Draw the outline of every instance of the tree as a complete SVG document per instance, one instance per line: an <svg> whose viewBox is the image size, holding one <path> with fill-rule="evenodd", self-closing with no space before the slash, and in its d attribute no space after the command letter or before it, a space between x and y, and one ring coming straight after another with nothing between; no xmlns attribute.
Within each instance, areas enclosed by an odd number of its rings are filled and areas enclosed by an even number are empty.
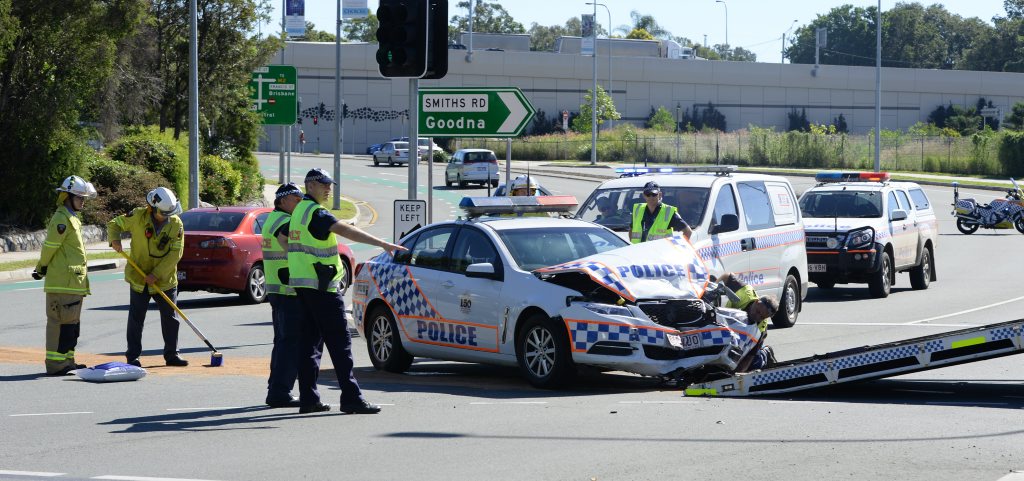
<svg viewBox="0 0 1024 481"><path fill-rule="evenodd" d="M312 22L306 21L306 29L304 35L304 40L311 42L335 42L335 34L324 31L317 30L315 26Z"/></svg>
<svg viewBox="0 0 1024 481"><path fill-rule="evenodd" d="M654 38L671 39L671 33L659 25L653 16L641 14L634 9L630 14L632 25L622 25L616 29L628 36L625 38L631 38L627 35L637 30L642 30L649 34Z"/></svg>
<svg viewBox="0 0 1024 481"><path fill-rule="evenodd" d="M343 20L342 30L343 34L343 39L349 42L359 42L376 43L376 31L379 26L379 21L376 15L371 12L367 17Z"/></svg>
<svg viewBox="0 0 1024 481"><path fill-rule="evenodd" d="M1012 110L1004 119L1004 128L1020 132L1020 131L1024 131L1024 102L1018 102L1013 105Z"/></svg>
<svg viewBox="0 0 1024 481"><path fill-rule="evenodd" d="M617 120L621 117L620 113L616 110L613 99L604 90L599 84L597 87L597 118L599 127L607 120ZM588 90L584 97L584 101L580 108L579 115L572 120L571 125L572 130L581 133L591 133L592 111L592 90Z"/></svg>
<svg viewBox="0 0 1024 481"><path fill-rule="evenodd" d="M660 106L656 109L652 106L650 114L646 123L646 126L651 129L658 131L671 132L675 130L675 119L673 119L672 115L664 106Z"/></svg>
<svg viewBox="0 0 1024 481"><path fill-rule="evenodd" d="M564 25L543 26L536 23L532 23L528 32L530 36L531 46L531 51L554 51L556 39L565 36L582 36L582 30L581 21L579 17L572 17L567 19ZM597 36L605 35L608 32L600 25L596 25Z"/></svg>
<svg viewBox="0 0 1024 481"><path fill-rule="evenodd" d="M792 63L813 64L815 59L815 41L817 28L826 28L828 32L828 45L833 46L821 52L820 59L821 64L854 65L868 66L874 65L875 37L875 15L877 8L873 6L867 8L857 7L848 4L831 9L827 15L819 15L809 25L797 28L794 37L793 44L786 49L786 57L790 58Z"/></svg>
<svg viewBox="0 0 1024 481"><path fill-rule="evenodd" d="M525 33L526 29L522 24L514 20L510 14L499 3L493 2L487 3L479 1L475 2L473 27L475 32L490 33L519 34ZM468 30L468 15L452 15L449 27L449 42L458 43L460 33ZM469 1L460 1L456 6L456 11L468 12L469 6Z"/></svg>
<svg viewBox="0 0 1024 481"><path fill-rule="evenodd" d="M794 107L787 115L788 121L788 126L787 131L810 132L811 125L807 118L805 109L803 109L798 113Z"/></svg>
<svg viewBox="0 0 1024 481"><path fill-rule="evenodd" d="M650 40L654 40L655 38L652 34L645 30L641 28L636 28L629 32L626 36L627 39Z"/></svg>

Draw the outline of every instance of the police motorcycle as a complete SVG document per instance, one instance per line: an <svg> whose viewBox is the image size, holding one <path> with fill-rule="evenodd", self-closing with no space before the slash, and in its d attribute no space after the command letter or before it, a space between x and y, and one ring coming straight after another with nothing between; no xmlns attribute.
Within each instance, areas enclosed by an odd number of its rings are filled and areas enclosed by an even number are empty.
<svg viewBox="0 0 1024 481"><path fill-rule="evenodd" d="M953 210L952 214L956 217L958 230L965 234L972 234L980 228L993 229L1015 229L1024 235L1024 192L1012 177L1013 189L1008 190L1006 198L993 200L990 204L980 204L972 198L959 198L958 182L953 182L954 192Z"/></svg>

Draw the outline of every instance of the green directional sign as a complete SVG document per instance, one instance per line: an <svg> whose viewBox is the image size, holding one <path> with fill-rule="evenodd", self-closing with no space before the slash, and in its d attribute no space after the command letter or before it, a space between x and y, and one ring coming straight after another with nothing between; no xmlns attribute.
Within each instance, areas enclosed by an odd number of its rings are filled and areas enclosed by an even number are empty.
<svg viewBox="0 0 1024 481"><path fill-rule="evenodd" d="M297 76L295 66L272 65L257 68L252 74L248 87L252 103L250 109L261 113L264 125L291 125L296 122L297 114L296 80Z"/></svg>
<svg viewBox="0 0 1024 481"><path fill-rule="evenodd" d="M535 110L518 88L511 87L489 88L443 88L419 88L419 135L425 137L514 137L519 135L535 114Z"/></svg>

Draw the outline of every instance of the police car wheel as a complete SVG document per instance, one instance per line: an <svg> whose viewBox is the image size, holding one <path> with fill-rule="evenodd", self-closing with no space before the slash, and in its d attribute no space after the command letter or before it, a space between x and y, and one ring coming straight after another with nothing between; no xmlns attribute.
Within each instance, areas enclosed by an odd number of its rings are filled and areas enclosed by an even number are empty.
<svg viewBox="0 0 1024 481"><path fill-rule="evenodd" d="M564 386L573 378L576 372L569 350L569 343L564 329L558 329L553 321L540 314L535 314L526 320L517 342L517 358L521 371L531 385L544 389L552 389Z"/></svg>
<svg viewBox="0 0 1024 481"><path fill-rule="evenodd" d="M930 249L926 248L922 251L920 264L910 270L910 280L912 288L916 290L928 289L932 274L932 262Z"/></svg>
<svg viewBox="0 0 1024 481"><path fill-rule="evenodd" d="M1014 226L1017 231L1023 234L1024 234L1024 215L1020 215L1015 219L1014 224Z"/></svg>
<svg viewBox="0 0 1024 481"><path fill-rule="evenodd" d="M962 219L957 219L957 226L958 230L964 234L972 234L979 229L979 224L975 222L967 222Z"/></svg>
<svg viewBox="0 0 1024 481"><path fill-rule="evenodd" d="M404 350L394 318L388 309L383 307L378 307L372 311L368 317L367 325L365 330L367 346L371 361L374 367L379 370L396 373L404 373L412 363L413 357Z"/></svg>
<svg viewBox="0 0 1024 481"><path fill-rule="evenodd" d="M800 309L799 302L800 304L799 286L796 280L792 275L788 275L781 294L781 298L779 301L779 310L772 319L773 326L777 328L785 328L792 327L796 322Z"/></svg>
<svg viewBox="0 0 1024 481"><path fill-rule="evenodd" d="M883 253L882 261L880 269L875 273L869 283L869 290L872 296L876 298L885 298L890 294L892 282L892 262L888 253Z"/></svg>
<svg viewBox="0 0 1024 481"><path fill-rule="evenodd" d="M266 277L261 263L256 263L251 268L247 277L245 289L240 295L249 303L258 304L265 301L267 294Z"/></svg>

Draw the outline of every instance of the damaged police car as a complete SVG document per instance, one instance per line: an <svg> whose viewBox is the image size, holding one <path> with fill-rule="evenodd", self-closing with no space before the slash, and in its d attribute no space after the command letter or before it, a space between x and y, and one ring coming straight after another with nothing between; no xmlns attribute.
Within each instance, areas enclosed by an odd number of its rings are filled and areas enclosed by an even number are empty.
<svg viewBox="0 0 1024 481"><path fill-rule="evenodd" d="M575 219L524 216L541 212L568 213L577 204L571 196L464 198L462 204L468 217L425 226L400 240L409 251L381 254L357 268L354 284L353 313L357 327L366 340L372 363L377 369L404 373L416 357L517 366L532 385L544 388L560 387L572 379L578 364L645 375L682 378L687 371L714 365L725 371L736 369L763 341L763 332L743 316L732 317L701 299L708 286L708 270L687 240L679 236L632 246L606 227Z"/></svg>

